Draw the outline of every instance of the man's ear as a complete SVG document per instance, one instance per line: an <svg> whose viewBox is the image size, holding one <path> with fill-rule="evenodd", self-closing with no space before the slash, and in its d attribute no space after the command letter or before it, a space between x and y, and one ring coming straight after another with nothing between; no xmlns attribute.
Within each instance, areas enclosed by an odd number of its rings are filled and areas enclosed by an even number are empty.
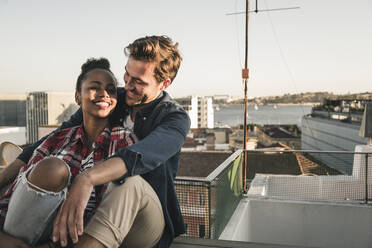
<svg viewBox="0 0 372 248"><path fill-rule="evenodd" d="M161 90L165 90L168 86L169 88L170 83L171 85L171 80L169 79L167 79L163 81L162 84Z"/></svg>
<svg viewBox="0 0 372 248"><path fill-rule="evenodd" d="M81 103L81 95L77 90L75 93L75 101L80 107Z"/></svg>

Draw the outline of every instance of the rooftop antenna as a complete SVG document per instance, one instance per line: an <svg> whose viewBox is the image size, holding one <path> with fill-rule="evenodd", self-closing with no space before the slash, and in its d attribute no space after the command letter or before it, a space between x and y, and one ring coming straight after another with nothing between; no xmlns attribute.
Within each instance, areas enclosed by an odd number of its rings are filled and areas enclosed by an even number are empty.
<svg viewBox="0 0 372 248"><path fill-rule="evenodd" d="M244 152L244 156L243 177L243 190L245 194L247 191L247 187L246 183L247 177L247 130L248 108L248 94L247 89L249 76L248 59L248 34L249 12L256 12L254 13L269 11L279 11L284 10L299 9L300 7L275 8L273 9L258 9L258 0L255 0L255 9L250 11L249 6L249 0L246 0L246 10L241 12L228 13L225 15L230 15L245 14L246 19L245 28L245 64L242 70L242 77L244 85L244 128L243 126L244 132L244 144L243 148Z"/></svg>

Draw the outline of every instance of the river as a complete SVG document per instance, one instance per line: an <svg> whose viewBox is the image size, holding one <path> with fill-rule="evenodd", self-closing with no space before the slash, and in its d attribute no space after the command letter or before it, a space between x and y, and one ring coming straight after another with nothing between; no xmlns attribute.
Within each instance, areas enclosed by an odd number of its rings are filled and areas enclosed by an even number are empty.
<svg viewBox="0 0 372 248"><path fill-rule="evenodd" d="M247 123L252 123L264 125L265 124L297 124L300 128L301 124L301 117L310 113L311 113L311 106L307 105L267 105L265 106L248 106L248 119ZM220 106L219 110L214 109L214 119L216 127L225 125L232 126L243 124L244 120L244 105L228 105L226 106Z"/></svg>

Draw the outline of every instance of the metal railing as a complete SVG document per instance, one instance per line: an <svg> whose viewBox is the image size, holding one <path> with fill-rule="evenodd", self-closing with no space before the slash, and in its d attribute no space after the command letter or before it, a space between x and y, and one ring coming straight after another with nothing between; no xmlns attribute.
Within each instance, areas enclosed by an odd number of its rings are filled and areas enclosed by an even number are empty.
<svg viewBox="0 0 372 248"><path fill-rule="evenodd" d="M229 157L205 178L177 177L175 181L175 186L186 227L186 232L185 236L206 238L217 239L222 232L227 223L234 212L242 196L242 150L238 150Z"/></svg>
<svg viewBox="0 0 372 248"><path fill-rule="evenodd" d="M372 161L372 155L366 152L317 151L307 150L258 150L247 150L248 167L247 177L249 188L247 196L292 200L325 201L356 203L367 203L371 200L372 184L372 169L369 165ZM238 150L227 159L205 178L177 177L175 181L175 186L186 225L186 232L185 236L218 239L243 196L242 179L243 154L242 150Z"/></svg>

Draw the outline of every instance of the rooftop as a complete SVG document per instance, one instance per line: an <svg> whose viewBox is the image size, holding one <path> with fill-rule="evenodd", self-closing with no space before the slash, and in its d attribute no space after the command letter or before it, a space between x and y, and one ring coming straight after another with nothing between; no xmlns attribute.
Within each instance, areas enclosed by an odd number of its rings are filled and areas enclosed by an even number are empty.
<svg viewBox="0 0 372 248"><path fill-rule="evenodd" d="M198 152L194 151L182 151L180 157L180 162L177 176L188 177L206 177L221 164L232 154L232 152L218 151L202 151Z"/></svg>
<svg viewBox="0 0 372 248"><path fill-rule="evenodd" d="M282 245L262 243L252 242L229 241L227 240L216 240L197 238L184 237L180 237L175 240L171 246L171 248L297 248L306 247L300 246Z"/></svg>

